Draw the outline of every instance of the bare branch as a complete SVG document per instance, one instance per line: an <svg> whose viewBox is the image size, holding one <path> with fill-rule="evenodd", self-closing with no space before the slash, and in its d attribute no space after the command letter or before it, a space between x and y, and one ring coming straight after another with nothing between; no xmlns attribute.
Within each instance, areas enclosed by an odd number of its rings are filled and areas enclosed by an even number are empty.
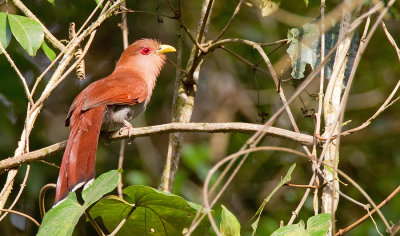
<svg viewBox="0 0 400 236"><path fill-rule="evenodd" d="M280 137L307 145L312 145L313 137L305 134L301 134L283 129L274 127L266 127L263 125L244 123L170 123L166 124L139 128L133 128L129 130L125 130L120 133L119 132L115 132L103 138L114 141L128 138L130 133L132 138L133 138L164 133L181 132L201 132L214 133L221 132L225 133L232 132L238 132L247 133L259 131L260 129L264 129L267 134L277 137ZM22 155L8 158L0 161L0 173L4 172L4 170L14 168L28 162L40 160L47 158L48 156L59 152L65 149L67 141L65 141Z"/></svg>

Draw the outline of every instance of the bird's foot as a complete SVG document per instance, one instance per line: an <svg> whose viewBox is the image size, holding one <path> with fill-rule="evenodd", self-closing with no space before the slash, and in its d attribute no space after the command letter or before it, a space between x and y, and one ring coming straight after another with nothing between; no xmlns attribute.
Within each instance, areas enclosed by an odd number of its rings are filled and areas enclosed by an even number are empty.
<svg viewBox="0 0 400 236"><path fill-rule="evenodd" d="M131 138L132 132L131 134L131 129L133 129L133 127L131 123L125 120L124 121L124 127L123 127L119 130L119 134L123 134L121 133L125 130L129 131L128 132L128 144L131 144L132 140Z"/></svg>

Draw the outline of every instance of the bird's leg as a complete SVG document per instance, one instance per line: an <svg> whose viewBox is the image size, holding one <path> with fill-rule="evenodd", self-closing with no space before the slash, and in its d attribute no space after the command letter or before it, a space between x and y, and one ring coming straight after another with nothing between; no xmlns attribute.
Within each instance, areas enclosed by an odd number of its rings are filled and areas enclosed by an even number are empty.
<svg viewBox="0 0 400 236"><path fill-rule="evenodd" d="M131 130L133 127L131 123L126 120L124 120L123 123L124 123L124 127L123 127L119 130L119 134L121 134L124 130L128 130L128 144L130 144L132 140L131 139L131 134L132 136Z"/></svg>

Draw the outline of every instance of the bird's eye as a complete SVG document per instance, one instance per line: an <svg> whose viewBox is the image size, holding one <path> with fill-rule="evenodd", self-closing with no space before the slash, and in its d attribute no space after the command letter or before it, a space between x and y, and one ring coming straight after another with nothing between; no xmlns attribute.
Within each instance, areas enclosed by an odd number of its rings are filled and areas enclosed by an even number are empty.
<svg viewBox="0 0 400 236"><path fill-rule="evenodd" d="M150 54L151 50L149 47L143 47L140 51L140 52L142 55L146 55Z"/></svg>

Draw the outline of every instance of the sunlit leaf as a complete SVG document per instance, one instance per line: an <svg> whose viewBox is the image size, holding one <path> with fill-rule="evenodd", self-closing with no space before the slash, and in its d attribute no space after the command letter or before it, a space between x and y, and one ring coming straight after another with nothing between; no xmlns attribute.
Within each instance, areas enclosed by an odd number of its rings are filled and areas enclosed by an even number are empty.
<svg viewBox="0 0 400 236"><path fill-rule="evenodd" d="M325 236L328 232L331 220L331 215L328 213L323 213L325 214L321 214L314 216L310 217L307 221L307 229L305 229L305 225L304 225L303 221L301 221L297 224L289 225L283 227L276 230L271 236Z"/></svg>
<svg viewBox="0 0 400 236"><path fill-rule="evenodd" d="M4 50L8 46L11 39L11 31L7 18L7 14L0 12L0 41L4 48ZM1 50L0 53L2 53Z"/></svg>
<svg viewBox="0 0 400 236"><path fill-rule="evenodd" d="M115 189L118 184L120 170L113 170L103 174L94 180L94 181L89 187L82 191L82 197L85 202L84 204L88 206L97 201L103 196L108 193Z"/></svg>
<svg viewBox="0 0 400 236"><path fill-rule="evenodd" d="M288 225L278 229L271 234L271 236L306 236L306 230L305 230L303 221L301 221L297 224Z"/></svg>
<svg viewBox="0 0 400 236"><path fill-rule="evenodd" d="M44 35L43 29L41 25L37 22L27 17L16 15L8 14L8 18L10 26L12 33L21 45L27 52L31 56L35 56L37 51L40 47L43 41Z"/></svg>
<svg viewBox="0 0 400 236"><path fill-rule="evenodd" d="M159 191L150 187L137 185L125 188L123 192L126 196L124 201L116 196L110 196L99 201L90 209L90 215L94 218L100 217L108 231L113 231L122 220L127 217L129 212L132 211L123 227L118 231L122 235L182 235L182 233L187 231L199 207L197 204L188 202L179 196ZM204 219L192 235L205 235L209 228L209 222Z"/></svg>
<svg viewBox="0 0 400 236"><path fill-rule="evenodd" d="M118 183L119 174L117 170L112 170L100 176L86 189L82 191L82 197L85 201L83 205L79 205L75 192L71 192L66 199L46 213L37 235L42 236L54 235L61 236L67 236L72 235L74 229L80 218L88 207L93 203L101 198L101 197L115 189Z"/></svg>
<svg viewBox="0 0 400 236"><path fill-rule="evenodd" d="M45 42L44 40L41 46L42 49L47 57L52 61L54 61L55 57L56 59L56 54Z"/></svg>
<svg viewBox="0 0 400 236"><path fill-rule="evenodd" d="M325 214L320 214L309 218L307 221L307 226L306 235L309 236L322 236L326 235L329 229L330 224L331 220L331 214L327 213L323 213Z"/></svg>
<svg viewBox="0 0 400 236"><path fill-rule="evenodd" d="M222 235L225 236L240 236L240 230L241 226L239 222L233 213L228 210L224 205L221 205L222 209L221 217L220 230Z"/></svg>
<svg viewBox="0 0 400 236"><path fill-rule="evenodd" d="M55 5L54 0L46 0L54 6Z"/></svg>
<svg viewBox="0 0 400 236"><path fill-rule="evenodd" d="M43 236L54 235L63 236L72 235L74 229L79 219L82 215L85 209L77 202L76 194L72 191L67 198L61 203L57 206L53 208L45 214L44 218L38 232L37 236Z"/></svg>
<svg viewBox="0 0 400 236"><path fill-rule="evenodd" d="M307 7L308 7L309 1L310 0L304 0L304 2L306 6Z"/></svg>

